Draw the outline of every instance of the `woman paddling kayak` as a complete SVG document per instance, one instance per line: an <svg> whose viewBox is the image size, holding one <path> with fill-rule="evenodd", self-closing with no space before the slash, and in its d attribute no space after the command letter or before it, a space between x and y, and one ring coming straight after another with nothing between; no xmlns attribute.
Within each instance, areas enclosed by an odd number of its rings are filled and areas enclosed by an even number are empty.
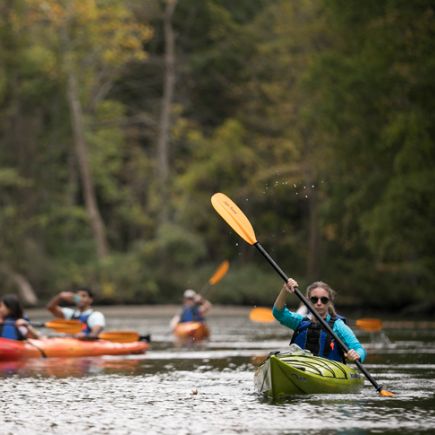
<svg viewBox="0 0 435 435"><path fill-rule="evenodd" d="M12 294L3 296L0 300L0 337L15 340L24 340L28 338L39 338L39 334L24 317L23 308L18 298Z"/></svg>
<svg viewBox="0 0 435 435"><path fill-rule="evenodd" d="M290 278L282 288L276 299L273 309L273 315L280 323L294 331L291 342L296 344L303 349L309 350L315 355L324 357L333 360L345 362L345 360L352 361L358 360L363 362L366 356L366 351L358 340L353 332L345 323L343 318L336 313L333 305L335 293L330 286L323 282L315 282L307 287L307 297L313 305L318 314L330 325L333 331L346 345L350 350L345 354L328 332L324 330L314 316L305 316L301 314L290 311L285 304L288 293L293 294L295 288L299 285L294 279Z"/></svg>

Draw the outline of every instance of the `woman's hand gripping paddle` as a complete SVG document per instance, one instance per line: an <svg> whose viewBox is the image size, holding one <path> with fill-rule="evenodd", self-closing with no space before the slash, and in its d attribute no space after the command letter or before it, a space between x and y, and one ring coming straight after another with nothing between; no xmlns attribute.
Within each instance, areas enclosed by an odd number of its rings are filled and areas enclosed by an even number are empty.
<svg viewBox="0 0 435 435"><path fill-rule="evenodd" d="M257 240L252 226L248 219L236 204L228 197L222 193L216 193L211 198L212 204L216 211L239 236L249 244L255 246L259 252L263 255L285 282L287 284L288 277ZM344 343L333 331L329 325L317 312L307 299L296 287L294 292L299 299L303 302L320 323L325 330L333 337L342 348L346 354L349 350ZM356 359L355 363L359 369L366 377L374 387L380 395L386 397L393 396L393 393L382 389L382 386L380 386L360 362Z"/></svg>

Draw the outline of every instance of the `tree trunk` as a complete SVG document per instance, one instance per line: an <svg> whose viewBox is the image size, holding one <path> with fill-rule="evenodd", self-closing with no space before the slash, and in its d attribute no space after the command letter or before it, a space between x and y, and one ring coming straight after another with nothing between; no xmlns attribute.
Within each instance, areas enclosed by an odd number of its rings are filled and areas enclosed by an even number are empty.
<svg viewBox="0 0 435 435"><path fill-rule="evenodd" d="M30 305L36 305L38 301L38 298L33 288L29 282L25 277L18 273L14 271L8 266L5 264L0 264L0 270L12 281L17 285L20 298L23 303Z"/></svg>
<svg viewBox="0 0 435 435"><path fill-rule="evenodd" d="M164 82L161 113L160 116L158 146L158 178L160 187L161 199L161 222L167 222L169 213L168 209L169 189L168 183L169 181L169 140L171 124L171 109L174 92L175 82L175 38L172 23L172 18L178 0L166 0L166 5L164 13L164 28L165 48L164 67L165 65L164 76Z"/></svg>
<svg viewBox="0 0 435 435"><path fill-rule="evenodd" d="M78 163L81 183L86 207L96 245L97 257L101 259L108 255L108 245L106 235L106 229L98 208L93 180L89 162L87 144L85 139L84 130L83 114L78 91L77 80L72 69L68 67L68 102L70 109L74 140L74 146Z"/></svg>

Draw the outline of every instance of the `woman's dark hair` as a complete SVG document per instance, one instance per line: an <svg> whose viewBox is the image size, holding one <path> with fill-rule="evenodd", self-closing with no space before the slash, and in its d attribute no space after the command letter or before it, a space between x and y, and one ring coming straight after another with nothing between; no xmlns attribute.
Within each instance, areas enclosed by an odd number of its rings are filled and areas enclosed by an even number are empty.
<svg viewBox="0 0 435 435"><path fill-rule="evenodd" d="M4 296L1 299L5 306L9 309L10 313L9 316L13 318L14 319L19 319L23 318L23 309L21 304L19 300L16 295L12 294L8 294Z"/></svg>

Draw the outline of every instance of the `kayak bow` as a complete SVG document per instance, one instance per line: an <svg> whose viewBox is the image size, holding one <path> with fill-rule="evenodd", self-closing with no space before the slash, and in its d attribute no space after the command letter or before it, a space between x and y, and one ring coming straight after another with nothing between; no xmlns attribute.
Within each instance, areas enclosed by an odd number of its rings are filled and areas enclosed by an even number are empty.
<svg viewBox="0 0 435 435"><path fill-rule="evenodd" d="M127 343L118 343L105 340L81 340L76 338L66 337L54 338L31 339L20 341L12 340L4 338L0 338L0 361L11 361L31 358L62 357L86 357L91 356L114 355L139 354L144 352L149 348L149 343L145 341L139 341Z"/></svg>
<svg viewBox="0 0 435 435"><path fill-rule="evenodd" d="M356 370L342 363L311 355L281 354L271 354L262 365L257 368L254 379L256 388L258 392L275 399L298 394L321 394L354 393L358 392L362 389L364 382L363 376Z"/></svg>
<svg viewBox="0 0 435 435"><path fill-rule="evenodd" d="M210 334L209 330L206 324L202 322L183 322L177 324L174 330L174 334L178 339L187 340L199 341L208 338Z"/></svg>

